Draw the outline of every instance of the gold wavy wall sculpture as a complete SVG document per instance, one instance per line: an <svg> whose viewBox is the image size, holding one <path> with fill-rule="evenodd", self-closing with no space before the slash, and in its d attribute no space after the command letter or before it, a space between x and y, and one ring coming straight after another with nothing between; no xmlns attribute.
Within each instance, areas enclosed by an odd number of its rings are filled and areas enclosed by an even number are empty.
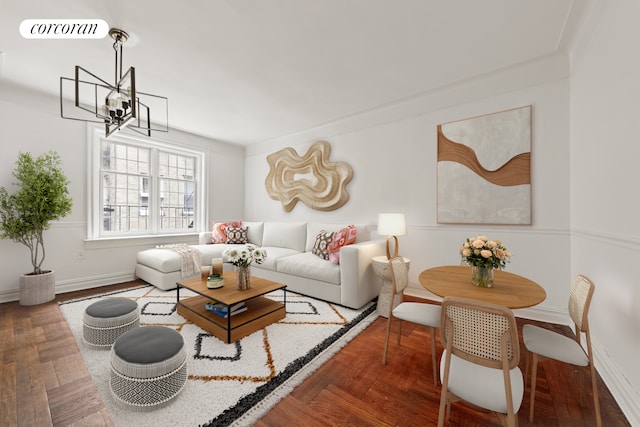
<svg viewBox="0 0 640 427"><path fill-rule="evenodd" d="M450 161L459 163L467 167L481 177L490 182L496 185L505 186L512 186L532 183L531 182L530 166L531 152L522 153L513 157L497 169L492 171L484 168L480 163L473 149L465 145L452 141L445 136L442 131L442 125L438 125L437 129L438 135L438 161Z"/></svg>
<svg viewBox="0 0 640 427"><path fill-rule="evenodd" d="M299 200L312 209L323 211L331 211L339 208L347 202L349 197L346 187L353 177L353 170L346 162L330 162L331 145L325 141L319 141L311 145L305 156L299 156L293 148L289 147L268 155L267 160L270 166L270 170L265 180L265 185L267 192L272 199L280 201L285 211L290 212L295 206Z"/></svg>

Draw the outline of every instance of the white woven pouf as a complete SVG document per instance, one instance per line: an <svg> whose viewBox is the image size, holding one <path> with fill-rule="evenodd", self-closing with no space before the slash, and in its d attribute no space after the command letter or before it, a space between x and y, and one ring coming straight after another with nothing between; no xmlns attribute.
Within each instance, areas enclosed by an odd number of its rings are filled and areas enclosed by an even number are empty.
<svg viewBox="0 0 640 427"><path fill-rule="evenodd" d="M110 349L112 345L120 335L132 329L139 327L139 312L137 302L127 298L122 298L108 298L95 302L85 309L83 320L83 341L89 346L102 349Z"/></svg>
<svg viewBox="0 0 640 427"><path fill-rule="evenodd" d="M160 326L147 326L129 331L121 336L114 344L111 351L111 367L110 386L112 393L116 400L132 408L143 410L154 409L170 402L182 391L187 379L187 357L182 336L171 328Z"/></svg>

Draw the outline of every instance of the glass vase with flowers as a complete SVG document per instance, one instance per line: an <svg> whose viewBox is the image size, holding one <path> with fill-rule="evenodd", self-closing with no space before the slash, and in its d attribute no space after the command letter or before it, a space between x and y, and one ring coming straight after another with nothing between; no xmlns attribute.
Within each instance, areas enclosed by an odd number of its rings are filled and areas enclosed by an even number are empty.
<svg viewBox="0 0 640 427"><path fill-rule="evenodd" d="M265 249L252 244L248 244L237 248L232 248L224 250L222 255L226 262L233 264L236 268L236 288L239 290L246 290L250 288L251 275L251 271L250 267L252 263L261 264L267 256Z"/></svg>
<svg viewBox="0 0 640 427"><path fill-rule="evenodd" d="M472 267L472 283L476 286L488 288L494 285L493 273L494 269L502 270L510 260L512 255L502 243L500 240L490 240L486 236L478 235L480 236L467 238L460 248L460 252L463 262Z"/></svg>

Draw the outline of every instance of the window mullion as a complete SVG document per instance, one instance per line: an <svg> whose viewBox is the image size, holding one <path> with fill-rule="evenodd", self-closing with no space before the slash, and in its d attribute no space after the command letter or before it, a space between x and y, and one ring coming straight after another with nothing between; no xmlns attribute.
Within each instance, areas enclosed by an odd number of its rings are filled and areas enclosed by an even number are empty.
<svg viewBox="0 0 640 427"><path fill-rule="evenodd" d="M149 210L150 232L154 234L158 233L160 218L160 186L158 174L159 173L158 160L158 148L152 148L150 154L151 158L150 163L151 172L150 170L149 197Z"/></svg>

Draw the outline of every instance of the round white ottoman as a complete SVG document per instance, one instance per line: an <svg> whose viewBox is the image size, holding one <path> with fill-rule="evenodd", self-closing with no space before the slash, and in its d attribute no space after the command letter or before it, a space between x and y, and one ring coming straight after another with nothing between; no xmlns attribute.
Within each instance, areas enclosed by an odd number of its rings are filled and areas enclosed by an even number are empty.
<svg viewBox="0 0 640 427"><path fill-rule="evenodd" d="M187 357L182 336L174 330L164 326L146 326L126 332L118 338L111 349L111 367L110 386L112 393L116 400L132 408L143 410L154 409L170 402L182 391L187 379Z"/></svg>
<svg viewBox="0 0 640 427"><path fill-rule="evenodd" d="M88 345L96 348L109 349L119 336L128 331L139 327L139 312L137 302L127 298L108 298L95 302L85 309L83 320L83 341Z"/></svg>

